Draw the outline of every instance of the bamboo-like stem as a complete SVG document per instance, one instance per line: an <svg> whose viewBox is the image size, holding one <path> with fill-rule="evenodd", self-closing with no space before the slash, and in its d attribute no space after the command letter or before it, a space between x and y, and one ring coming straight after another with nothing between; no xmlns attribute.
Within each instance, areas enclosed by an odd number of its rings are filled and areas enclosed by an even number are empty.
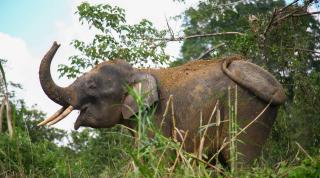
<svg viewBox="0 0 320 178"><path fill-rule="evenodd" d="M162 117L163 117L161 122L160 126L161 130L164 123L164 121L168 112L170 103L172 102L173 95L170 95L169 98L166 103L166 107L164 113Z"/></svg>
<svg viewBox="0 0 320 178"><path fill-rule="evenodd" d="M176 123L174 109L174 103L173 98L172 96L171 103L171 114L172 118L173 128L176 128ZM173 133L173 138L176 139L177 135L176 129L171 130L173 131L172 135Z"/></svg>
<svg viewBox="0 0 320 178"><path fill-rule="evenodd" d="M5 99L3 99L1 104L0 111L0 133L2 133L3 129L3 114L5 106Z"/></svg>
<svg viewBox="0 0 320 178"><path fill-rule="evenodd" d="M234 137L233 139L235 139L242 133L250 126L255 122L258 120L256 119L259 119L264 112L268 109L271 104L271 100L266 106L259 114L256 118L255 118L248 124L238 132L237 133Z"/></svg>
<svg viewBox="0 0 320 178"><path fill-rule="evenodd" d="M181 154L181 149L182 151L183 146L188 135L188 131L187 131L183 138L183 139L179 148L176 152L176 158L174 163L172 167L168 169L170 170L169 175L170 178L175 168Z"/></svg>
<svg viewBox="0 0 320 178"><path fill-rule="evenodd" d="M205 164L206 165L215 170L219 172L220 173L224 174L223 170L218 167L217 167L213 165L208 162L198 158L198 157L193 155L193 154L186 152L186 155L190 156L191 158L195 159L195 160Z"/></svg>
<svg viewBox="0 0 320 178"><path fill-rule="evenodd" d="M314 161L314 160L307 152L298 142L295 142L299 149L301 149L306 156L312 161Z"/></svg>
<svg viewBox="0 0 320 178"><path fill-rule="evenodd" d="M219 135L220 137L219 131L221 130L219 130L221 122L221 119L220 110L218 106L217 110L216 119L215 124L216 122L216 139L215 137L216 141L216 145L217 149L220 143L219 138L220 140ZM217 164L219 160L218 161L218 156L215 157Z"/></svg>
<svg viewBox="0 0 320 178"><path fill-rule="evenodd" d="M232 173L234 174L237 169L238 152L237 151L237 141L236 136L238 132L237 115L237 105L238 101L237 96L238 98L237 90L237 86L236 84L233 97L231 97L231 89L232 88L228 87L228 101L229 121L229 149L230 159L229 157L231 172ZM233 99L234 96L234 102L230 101Z"/></svg>
<svg viewBox="0 0 320 178"><path fill-rule="evenodd" d="M204 136L201 131L199 133L200 139L201 137L198 151L198 158L200 158L201 160L202 155L202 151L203 147L202 140L203 136ZM200 128L202 126L203 116L202 111L200 111Z"/></svg>
<svg viewBox="0 0 320 178"><path fill-rule="evenodd" d="M231 103L231 88L229 85L228 90L228 106L229 128L229 140L230 144L229 147L229 151L230 159L229 157L231 173L233 173L234 167L234 141L232 139L234 135L234 128L233 124L234 120L233 115L233 107Z"/></svg>
<svg viewBox="0 0 320 178"><path fill-rule="evenodd" d="M234 109L234 118L233 118L234 120L233 125L234 125L233 132L234 130L234 135L238 132L238 128L237 115L237 109L238 99L237 88L237 84L235 87L235 96L234 100L235 98ZM235 165L234 170L235 172L237 169L238 156L237 145L237 139L235 139L234 148L234 164L235 162L234 167Z"/></svg>
<svg viewBox="0 0 320 178"><path fill-rule="evenodd" d="M164 157L165 153L166 153L169 146L169 142L168 144L166 144L165 148L164 148L162 153L161 154L158 162L156 167L155 172L153 177L156 177L159 169L160 164Z"/></svg>
<svg viewBox="0 0 320 178"><path fill-rule="evenodd" d="M7 122L9 134L10 139L12 138L14 133L13 132L13 125L12 121L13 123L12 119L13 121L12 109L10 104L10 100L9 102L8 98L6 98L6 104L7 114L6 112L7 116Z"/></svg>
<svg viewBox="0 0 320 178"><path fill-rule="evenodd" d="M203 149L205 139L209 126L208 126L211 122L213 117L216 112L217 108L219 104L219 100L217 100L213 110L207 123L207 125L201 138L200 142L198 155L201 160Z"/></svg>

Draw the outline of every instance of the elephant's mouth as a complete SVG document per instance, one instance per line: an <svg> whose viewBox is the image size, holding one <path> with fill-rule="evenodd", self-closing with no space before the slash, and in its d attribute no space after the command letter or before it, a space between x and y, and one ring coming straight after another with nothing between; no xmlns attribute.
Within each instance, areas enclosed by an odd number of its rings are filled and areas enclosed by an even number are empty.
<svg viewBox="0 0 320 178"><path fill-rule="evenodd" d="M83 126L83 119L86 114L87 110L87 108L84 108L80 110L80 113L76 120L75 124L74 125L74 129L77 130L78 130L80 126Z"/></svg>
<svg viewBox="0 0 320 178"><path fill-rule="evenodd" d="M40 123L39 122L38 126L42 126L45 125L50 126L55 124L59 122L68 116L74 109L74 107L70 105L69 107L63 107L60 109L55 113L51 116L46 119ZM87 108L85 107L80 109L80 113L76 120L74 127L75 130L79 129L79 127L83 125L83 116L86 115L87 111Z"/></svg>
<svg viewBox="0 0 320 178"><path fill-rule="evenodd" d="M40 123L39 122L38 126L42 126L45 125L50 126L55 124L59 122L65 118L74 110L80 110L80 112L78 116L74 125L74 129L77 130L82 126L97 127L94 121L95 119L95 118L89 110L87 105L80 107L74 107L70 105L69 107L63 107L57 111L57 112Z"/></svg>

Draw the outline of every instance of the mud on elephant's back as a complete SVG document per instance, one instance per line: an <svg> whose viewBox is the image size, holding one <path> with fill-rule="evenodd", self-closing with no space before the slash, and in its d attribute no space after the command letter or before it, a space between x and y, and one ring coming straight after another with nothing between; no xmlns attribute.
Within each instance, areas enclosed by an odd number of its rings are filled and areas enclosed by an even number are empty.
<svg viewBox="0 0 320 178"><path fill-rule="evenodd" d="M281 85L269 72L258 66L254 64L244 61L245 60L225 59L222 65L223 72L239 85L246 88L260 98L267 102L271 102L273 104L278 105L283 103L286 99L284 91Z"/></svg>

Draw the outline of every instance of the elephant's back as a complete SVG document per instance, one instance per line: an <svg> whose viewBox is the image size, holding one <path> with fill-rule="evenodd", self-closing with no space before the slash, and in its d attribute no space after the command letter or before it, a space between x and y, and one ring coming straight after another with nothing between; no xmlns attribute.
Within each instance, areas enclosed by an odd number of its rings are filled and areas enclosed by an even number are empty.
<svg viewBox="0 0 320 178"><path fill-rule="evenodd" d="M181 85L185 84L191 81L203 78L207 78L208 77L213 78L218 75L222 75L222 71L221 67L223 62L226 58L222 59L208 60L199 60L191 61L187 63L180 66L170 68L150 69L139 69L145 72L149 73L155 76L155 77L158 81L158 85L161 86L165 86L166 89L174 89L177 87L181 88ZM232 59L235 58L239 59L241 57L235 56L231 57L227 57Z"/></svg>

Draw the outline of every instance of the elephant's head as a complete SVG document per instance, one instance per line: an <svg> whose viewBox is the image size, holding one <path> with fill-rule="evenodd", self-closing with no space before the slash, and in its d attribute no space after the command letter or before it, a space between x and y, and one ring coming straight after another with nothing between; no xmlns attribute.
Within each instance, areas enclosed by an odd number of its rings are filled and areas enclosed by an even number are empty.
<svg viewBox="0 0 320 178"><path fill-rule="evenodd" d="M104 128L111 127L121 122L122 119L127 119L137 112L138 108L132 96L128 94L128 87L132 86L135 90L139 90L148 94L145 98L145 104L149 106L158 100L158 96L156 88L156 80L152 75L140 72L132 68L127 62L120 60L111 61L100 63L91 70L75 80L72 84L65 88L57 86L52 79L50 71L50 64L59 46L55 41L51 48L43 58L40 67L39 74L41 86L48 97L58 104L62 105L62 108L53 115L39 124L37 125L51 125L56 123L68 115L73 109L80 110L80 113L73 128L77 129L81 126L86 126L96 128Z"/></svg>

